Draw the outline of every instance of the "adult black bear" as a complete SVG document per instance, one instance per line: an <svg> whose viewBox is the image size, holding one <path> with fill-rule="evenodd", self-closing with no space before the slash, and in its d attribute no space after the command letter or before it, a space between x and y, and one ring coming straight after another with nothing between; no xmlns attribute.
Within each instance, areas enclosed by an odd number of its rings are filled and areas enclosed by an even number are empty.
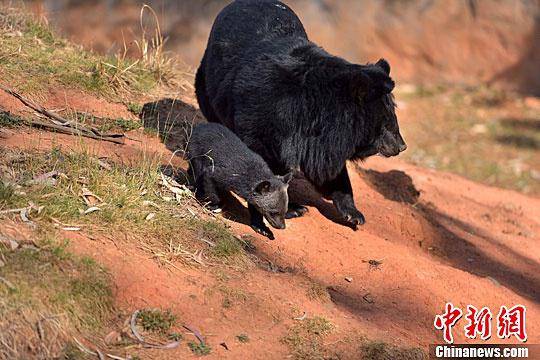
<svg viewBox="0 0 540 360"><path fill-rule="evenodd" d="M211 31L207 47L196 77L196 94L202 112L209 121L222 123L232 130L250 148L264 158L274 173L283 174L292 169L301 170L306 178L313 183L322 194L331 198L343 219L354 227L365 222L364 216L354 206L352 189L346 167L346 160L363 159L372 155L394 156L407 148L400 134L392 94L394 83L389 76L391 66L382 58L375 64L357 65L330 54L310 41L299 18L288 6L276 0L237 0L225 7L217 17ZM307 209L290 204L288 217L301 216Z"/></svg>
<svg viewBox="0 0 540 360"><path fill-rule="evenodd" d="M282 176L275 176L261 157L252 151L234 134L227 128L222 125L214 123L204 123L194 127L188 143L187 153L190 164L189 173L193 175L197 198L209 203L209 207L219 208L221 202L219 191L232 191L247 201L251 218L250 225L257 232L274 240L273 232L264 224L263 217L276 229L285 229L285 215L287 211L288 197L287 191L288 183L292 177L292 173Z"/></svg>

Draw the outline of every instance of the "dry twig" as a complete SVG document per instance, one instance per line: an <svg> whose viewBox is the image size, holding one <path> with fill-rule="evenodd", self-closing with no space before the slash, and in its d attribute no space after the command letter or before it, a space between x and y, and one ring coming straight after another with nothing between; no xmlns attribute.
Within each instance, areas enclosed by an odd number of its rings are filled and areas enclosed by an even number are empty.
<svg viewBox="0 0 540 360"><path fill-rule="evenodd" d="M94 128L88 128L84 127L79 124L74 124L68 120L63 118L57 114L44 108L10 89L0 86L0 89L20 100L23 104L37 112L51 119L53 122L46 122L35 119L27 120L28 124L35 127L53 130L61 133L91 138L97 140L112 142L118 144L124 144L124 134L103 134Z"/></svg>

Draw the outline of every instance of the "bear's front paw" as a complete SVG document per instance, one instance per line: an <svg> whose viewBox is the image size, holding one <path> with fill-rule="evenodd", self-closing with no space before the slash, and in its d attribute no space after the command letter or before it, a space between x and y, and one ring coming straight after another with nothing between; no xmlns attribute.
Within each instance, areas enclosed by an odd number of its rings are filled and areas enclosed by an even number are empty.
<svg viewBox="0 0 540 360"><path fill-rule="evenodd" d="M272 232L266 225L262 224L251 224L250 226L255 232L264 236L271 240L274 240L275 238L273 233Z"/></svg>
<svg viewBox="0 0 540 360"><path fill-rule="evenodd" d="M346 217L346 221L354 225L363 225L365 222L365 218L363 214L359 211L357 210L352 214L347 214Z"/></svg>
<svg viewBox="0 0 540 360"><path fill-rule="evenodd" d="M286 219L290 219L294 218L301 217L308 212L308 211L307 207L294 203L289 202L287 214L286 212L285 217Z"/></svg>
<svg viewBox="0 0 540 360"><path fill-rule="evenodd" d="M365 218L363 214L355 208L349 208L341 211L340 211L346 223L350 225L355 230L358 225L363 225L365 222Z"/></svg>

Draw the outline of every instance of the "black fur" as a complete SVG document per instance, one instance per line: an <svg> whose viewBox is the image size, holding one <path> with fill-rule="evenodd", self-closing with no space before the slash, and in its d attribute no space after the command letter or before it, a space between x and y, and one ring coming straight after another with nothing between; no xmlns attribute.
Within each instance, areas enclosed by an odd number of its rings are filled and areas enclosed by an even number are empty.
<svg viewBox="0 0 540 360"><path fill-rule="evenodd" d="M209 207L216 209L220 206L221 200L219 196L219 190L232 191L248 202L251 218L251 226L258 232L273 239L273 234L263 223L263 215L273 227L283 229L285 225L284 217L287 210L288 197L287 188L291 175L283 177L274 175L263 159L247 147L240 139L224 126L214 123L207 123L195 126L188 143L187 152L190 163L189 173L193 176L197 198L208 203Z"/></svg>
<svg viewBox="0 0 540 360"><path fill-rule="evenodd" d="M375 64L356 65L328 53L310 41L298 17L287 5L275 0L237 0L223 9L215 20L204 56L196 76L196 92L201 110L209 121L222 123L232 130L251 149L262 156L274 172L283 174L291 169L299 169L323 194L332 198L340 214L353 226L364 222L364 218L354 205L351 187L345 164L347 160L362 159L378 153L392 157L407 148L400 135L391 92L395 84L389 76L391 66L383 59Z"/></svg>

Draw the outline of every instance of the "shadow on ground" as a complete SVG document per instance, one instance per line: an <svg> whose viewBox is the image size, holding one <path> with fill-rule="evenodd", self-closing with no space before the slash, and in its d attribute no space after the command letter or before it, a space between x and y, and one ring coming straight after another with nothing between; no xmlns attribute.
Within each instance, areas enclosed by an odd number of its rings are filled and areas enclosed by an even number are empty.
<svg viewBox="0 0 540 360"><path fill-rule="evenodd" d="M540 118L517 118L504 118L499 121L502 126L512 129L526 131L540 132Z"/></svg>
<svg viewBox="0 0 540 360"><path fill-rule="evenodd" d="M177 99L166 98L153 102L147 103L144 105L140 115L144 128L151 131L156 131L168 149L177 155L183 157L192 129L196 124L206 122L200 111L191 105Z"/></svg>
<svg viewBox="0 0 540 360"><path fill-rule="evenodd" d="M535 139L533 136L523 135L500 135L495 138L498 142L504 145L517 147L523 149L529 149L536 150L540 149L540 142Z"/></svg>
<svg viewBox="0 0 540 360"><path fill-rule="evenodd" d="M540 265L530 259L523 256L504 244L503 240L467 222L445 214L431 204L421 201L419 192L414 185L412 178L403 171L394 170L387 172L357 169L369 186L389 200L406 204L412 205L415 212L427 220L435 234L434 253L444 258L453 266L481 277L488 277L492 280L535 302L540 302L540 280L539 275ZM463 236L459 235L464 233L476 237L494 247L509 258L517 259L522 266L518 269L513 268L497 260L493 259L474 243Z"/></svg>

